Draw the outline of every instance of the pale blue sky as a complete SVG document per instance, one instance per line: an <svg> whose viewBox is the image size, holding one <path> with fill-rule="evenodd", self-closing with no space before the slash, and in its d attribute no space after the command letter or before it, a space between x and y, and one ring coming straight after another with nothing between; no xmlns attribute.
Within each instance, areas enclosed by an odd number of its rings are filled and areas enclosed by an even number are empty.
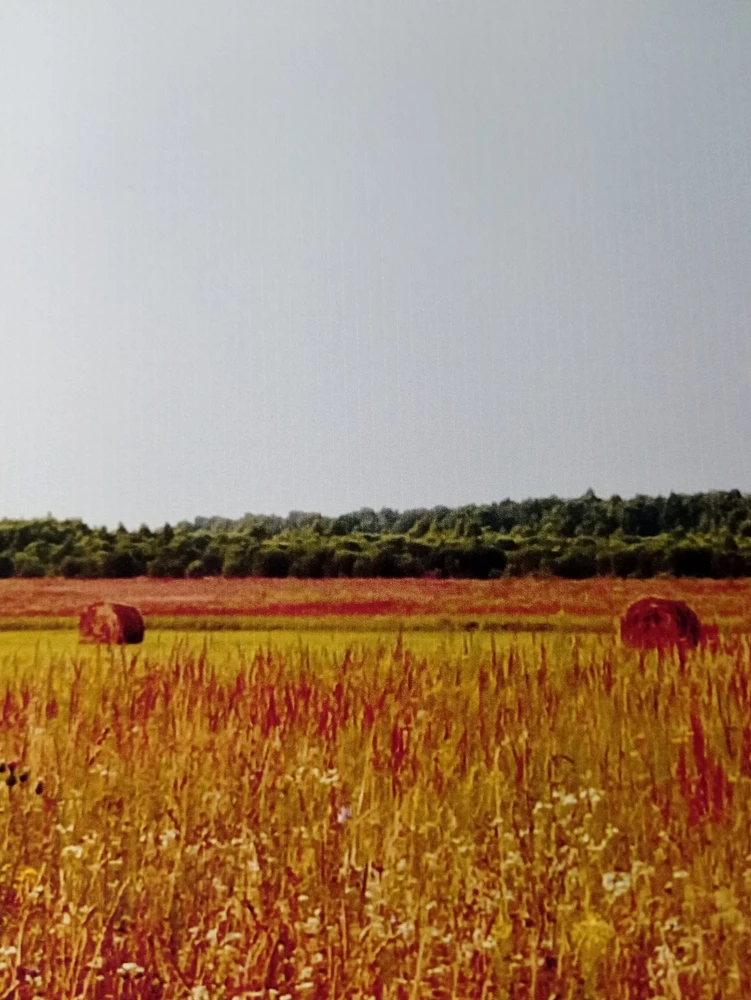
<svg viewBox="0 0 751 1000"><path fill-rule="evenodd" d="M0 31L0 516L80 516L93 523L157 524L205 514L428 506L550 495L661 493L735 487L751 492L751 6L748 1L644 0L179 0L1 0Z"/></svg>

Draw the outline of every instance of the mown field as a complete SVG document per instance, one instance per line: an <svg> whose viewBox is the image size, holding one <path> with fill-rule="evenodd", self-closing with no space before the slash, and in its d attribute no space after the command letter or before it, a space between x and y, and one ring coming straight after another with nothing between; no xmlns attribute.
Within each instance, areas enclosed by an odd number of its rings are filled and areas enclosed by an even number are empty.
<svg viewBox="0 0 751 1000"><path fill-rule="evenodd" d="M0 617L27 628L0 632L0 997L299 998L604 998L622 1000L751 997L751 630L746 630L749 584L658 581L586 582L356 581L263 581L10 581L0 588ZM720 643L687 654L641 653L622 647L614 623L630 601L650 593L684 597L706 621L720 623ZM97 597L136 601L152 623L143 646L114 649L78 646L75 630L56 627ZM200 631L199 604L207 615L265 619L249 631ZM443 630L409 630L413 616L443 620ZM500 627L524 616L521 630ZM586 631L587 615L603 626ZM301 628L280 628L290 616Z"/></svg>
<svg viewBox="0 0 751 1000"><path fill-rule="evenodd" d="M0 630L53 628L75 629L81 610L94 600L111 600L138 605L152 629L195 630L228 630L310 628L336 629L439 630L475 623L483 629L539 630L544 629L613 632L620 617L631 602L648 595L687 600L704 621L720 623L724 631L751 632L751 585L748 580L596 579L577 581L526 578L491 581L420 579L416 580L342 579L310 580L211 577L201 580L141 578L129 580L0 579Z"/></svg>

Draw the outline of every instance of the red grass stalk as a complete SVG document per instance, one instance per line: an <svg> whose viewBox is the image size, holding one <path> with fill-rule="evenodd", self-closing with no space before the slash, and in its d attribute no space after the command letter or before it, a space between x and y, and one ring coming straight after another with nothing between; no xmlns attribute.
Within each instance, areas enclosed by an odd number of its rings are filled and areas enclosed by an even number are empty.
<svg viewBox="0 0 751 1000"><path fill-rule="evenodd" d="M751 727L745 726L743 730L741 749L740 772L741 776L751 778Z"/></svg>

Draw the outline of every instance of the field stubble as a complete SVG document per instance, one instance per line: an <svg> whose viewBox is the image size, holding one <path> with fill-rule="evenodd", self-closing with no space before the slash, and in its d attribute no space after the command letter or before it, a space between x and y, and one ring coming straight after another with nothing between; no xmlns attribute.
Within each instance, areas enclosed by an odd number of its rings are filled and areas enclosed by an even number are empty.
<svg viewBox="0 0 751 1000"><path fill-rule="evenodd" d="M717 648L680 655L627 651L612 635L276 635L245 642L160 641L142 651L64 648L52 640L3 658L0 747L6 766L0 786L0 996L202 998L248 997L523 998L712 999L751 996L751 833L748 822L751 769L751 649L745 636L726 638Z"/></svg>

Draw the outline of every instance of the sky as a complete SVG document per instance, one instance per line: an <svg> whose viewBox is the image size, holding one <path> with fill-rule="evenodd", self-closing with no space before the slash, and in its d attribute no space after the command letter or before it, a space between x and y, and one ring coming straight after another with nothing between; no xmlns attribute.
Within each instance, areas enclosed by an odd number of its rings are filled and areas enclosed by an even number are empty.
<svg viewBox="0 0 751 1000"><path fill-rule="evenodd" d="M92 524L158 525L203 515L448 506L541 496L665 494L751 487L751 9L748 0L407 0L2 0L0 7L0 517L80 517Z"/></svg>

